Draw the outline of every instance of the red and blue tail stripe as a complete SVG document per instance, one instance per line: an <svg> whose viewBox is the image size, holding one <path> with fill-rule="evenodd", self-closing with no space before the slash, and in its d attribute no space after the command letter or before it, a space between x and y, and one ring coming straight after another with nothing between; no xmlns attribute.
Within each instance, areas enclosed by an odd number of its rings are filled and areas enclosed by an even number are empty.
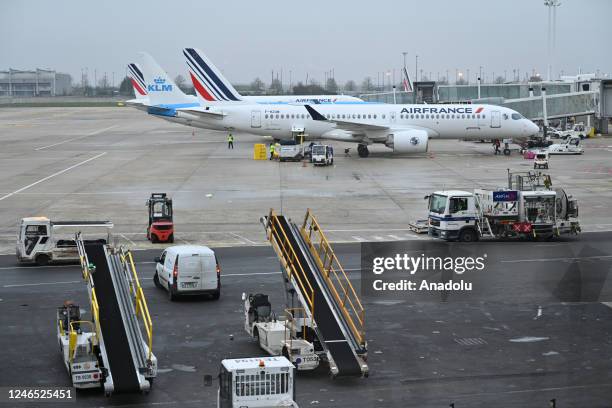
<svg viewBox="0 0 612 408"><path fill-rule="evenodd" d="M130 63L128 66L128 74L130 78L132 84L134 88L137 93L143 96L147 95L146 87L144 79L142 72L136 64Z"/></svg>
<svg viewBox="0 0 612 408"><path fill-rule="evenodd" d="M208 101L241 101L240 95L231 86L224 83L224 79L217 74L215 68L205 61L205 60L194 48L185 48L183 51L185 57L190 71L190 75L195 89L201 97Z"/></svg>

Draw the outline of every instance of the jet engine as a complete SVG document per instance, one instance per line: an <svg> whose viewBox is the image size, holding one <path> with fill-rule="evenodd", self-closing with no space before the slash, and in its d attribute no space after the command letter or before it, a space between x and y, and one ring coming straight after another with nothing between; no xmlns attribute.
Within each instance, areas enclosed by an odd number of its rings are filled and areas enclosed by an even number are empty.
<svg viewBox="0 0 612 408"><path fill-rule="evenodd" d="M427 151L429 138L427 132L422 130L407 130L403 131L399 131L389 135L385 144L388 147L392 149L394 153L423 153Z"/></svg>

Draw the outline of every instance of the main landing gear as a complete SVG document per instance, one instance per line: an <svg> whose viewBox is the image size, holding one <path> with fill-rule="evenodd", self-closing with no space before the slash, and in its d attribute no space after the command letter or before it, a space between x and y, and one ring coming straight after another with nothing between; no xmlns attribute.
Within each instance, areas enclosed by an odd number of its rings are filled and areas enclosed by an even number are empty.
<svg viewBox="0 0 612 408"><path fill-rule="evenodd" d="M359 157L368 157L369 153L369 151L367 145L363 144L359 144L357 149Z"/></svg>

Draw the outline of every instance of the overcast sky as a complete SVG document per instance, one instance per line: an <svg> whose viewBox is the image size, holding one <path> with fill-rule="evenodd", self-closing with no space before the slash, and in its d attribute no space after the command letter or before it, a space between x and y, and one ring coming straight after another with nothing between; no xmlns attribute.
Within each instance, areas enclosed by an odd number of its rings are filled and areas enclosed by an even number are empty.
<svg viewBox="0 0 612 408"><path fill-rule="evenodd" d="M334 69L336 79L341 83L352 78L359 83L368 75L376 82L378 73L401 68L403 51L408 52L408 69L413 74L416 53L424 75L445 76L448 69L452 81L457 69L474 77L481 65L489 77L503 75L505 69L509 80L513 69L520 69L521 75L534 69L544 75L546 71L547 10L542 0L438 0L434 1L382 0L238 1L166 1L2 0L0 11L0 70L42 67L70 73L76 83L80 82L81 68L88 67L91 82L95 68L99 79L106 72L122 78L127 62L138 61L137 51L149 51L173 77L179 73L187 75L181 49L188 46L202 49L233 83L246 83L257 77L270 83L271 70L283 71L283 81L288 84L291 69L293 82L311 77L323 82L325 71ZM580 66L583 72L612 72L612 0L563 0L557 14L557 46L555 71L574 75Z"/></svg>

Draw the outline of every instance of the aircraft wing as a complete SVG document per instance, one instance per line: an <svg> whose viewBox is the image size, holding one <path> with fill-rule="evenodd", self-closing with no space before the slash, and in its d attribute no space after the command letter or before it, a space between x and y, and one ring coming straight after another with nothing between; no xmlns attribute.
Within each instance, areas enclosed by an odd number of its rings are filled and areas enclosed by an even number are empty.
<svg viewBox="0 0 612 408"><path fill-rule="evenodd" d="M186 108L177 108L176 111L178 112L182 112L195 115L204 118L217 118L219 119L227 115L222 112L214 110L210 110L210 107L188 107Z"/></svg>
<svg viewBox="0 0 612 408"><path fill-rule="evenodd" d="M331 123L335 123L338 129L345 130L353 133L358 134L377 131L383 131L390 130L388 126L375 125L371 124L367 124L359 122L346 120L329 119L324 116L317 111L309 105L304 105L308 112L314 120L319 121L326 121Z"/></svg>

